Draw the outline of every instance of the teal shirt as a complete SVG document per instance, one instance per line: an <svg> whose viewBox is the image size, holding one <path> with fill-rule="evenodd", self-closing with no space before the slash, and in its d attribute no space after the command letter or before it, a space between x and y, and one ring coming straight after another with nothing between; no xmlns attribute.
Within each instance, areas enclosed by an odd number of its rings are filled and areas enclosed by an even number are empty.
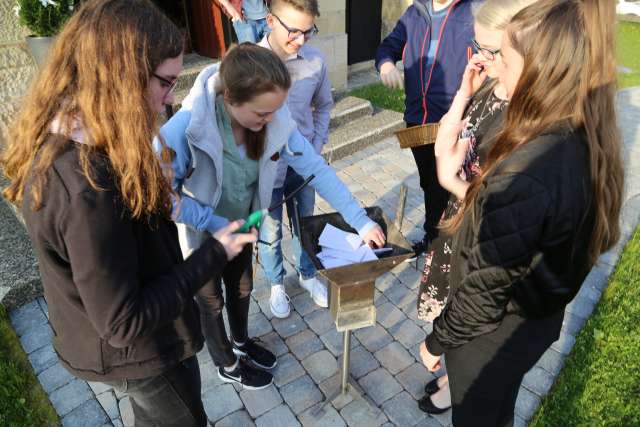
<svg viewBox="0 0 640 427"><path fill-rule="evenodd" d="M215 210L214 214L231 220L244 219L249 215L254 195L257 189L259 172L259 165L257 161L251 159L241 152L235 141L231 125L231 120L226 110L222 95L217 95L216 100L216 120L223 142L223 177L221 197Z"/></svg>

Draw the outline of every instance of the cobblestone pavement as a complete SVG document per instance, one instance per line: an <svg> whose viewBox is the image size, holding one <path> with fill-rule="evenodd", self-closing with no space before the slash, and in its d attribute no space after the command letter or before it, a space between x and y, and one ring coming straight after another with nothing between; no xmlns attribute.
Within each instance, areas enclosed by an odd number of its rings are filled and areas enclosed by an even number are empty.
<svg viewBox="0 0 640 427"><path fill-rule="evenodd" d="M278 357L274 385L262 391L250 391L220 382L206 350L198 355L201 367L203 399L209 420L215 426L373 426L451 426L451 411L439 416L428 416L420 411L416 402L422 395L423 386L434 377L419 362L418 347L430 330L427 324L417 320L416 303L420 266L405 263L378 279L376 286L377 325L354 332L352 339L351 374L367 400L352 397L333 402L319 417L314 410L338 387L342 352L342 336L336 332L328 310L318 308L298 286L290 250L291 240L289 236L283 242L288 274L285 281L294 309L288 319L273 319L268 306L269 288L261 269L257 269L257 277L250 307L250 335L259 337ZM517 400L515 426L524 426L551 387L574 343L576 336L597 303L623 247L638 223L640 206L640 88L620 92L620 121L625 144L625 162L627 169L626 194L622 220L624 237L620 244L603 256L587 278L578 296L567 308L562 334L524 379ZM42 297L13 311L10 317L39 379L65 425L131 425L131 410L128 398L101 384L85 382L74 378L61 367L50 343L52 332L48 322L47 304ZM421 223L424 211L415 165L409 150L398 150L396 140L391 138L335 163L336 170L362 204L380 206L390 217L394 216L400 185L404 183L409 187L403 231L408 240L421 237ZM322 200L318 200L317 213L330 212L331 208ZM368 409L371 405L380 409L377 414Z"/></svg>

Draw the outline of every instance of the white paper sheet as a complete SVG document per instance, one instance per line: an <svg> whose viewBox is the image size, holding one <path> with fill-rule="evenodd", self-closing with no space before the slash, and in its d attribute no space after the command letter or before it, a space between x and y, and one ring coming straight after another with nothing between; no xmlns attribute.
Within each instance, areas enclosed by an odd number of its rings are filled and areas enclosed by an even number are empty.
<svg viewBox="0 0 640 427"><path fill-rule="evenodd" d="M372 249L362 241L357 234L345 232L327 223L319 238L319 244L323 250L316 255L325 268L334 268L351 264L377 260L378 258Z"/></svg>
<svg viewBox="0 0 640 427"><path fill-rule="evenodd" d="M361 262L364 255L363 251L359 249L354 251L344 251L335 249L328 247L323 247L323 248L321 253L326 257L342 259L353 262Z"/></svg>
<svg viewBox="0 0 640 427"><path fill-rule="evenodd" d="M363 244L361 237L354 233L349 233L339 229L328 223L323 230L319 238L319 246L340 250L347 252L355 250Z"/></svg>
<svg viewBox="0 0 640 427"><path fill-rule="evenodd" d="M335 258L325 254L321 250L321 252L317 254L318 259L320 260L323 266L327 269L339 267L347 265L353 264L353 262L342 258Z"/></svg>

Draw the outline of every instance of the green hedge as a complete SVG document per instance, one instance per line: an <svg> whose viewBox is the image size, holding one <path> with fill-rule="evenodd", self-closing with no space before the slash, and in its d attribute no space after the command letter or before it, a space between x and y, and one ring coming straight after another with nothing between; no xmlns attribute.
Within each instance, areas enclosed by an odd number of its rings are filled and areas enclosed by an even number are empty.
<svg viewBox="0 0 640 427"><path fill-rule="evenodd" d="M53 36L57 34L67 20L73 13L77 1L71 0L18 0L18 14L21 25L27 27L31 32L33 36Z"/></svg>

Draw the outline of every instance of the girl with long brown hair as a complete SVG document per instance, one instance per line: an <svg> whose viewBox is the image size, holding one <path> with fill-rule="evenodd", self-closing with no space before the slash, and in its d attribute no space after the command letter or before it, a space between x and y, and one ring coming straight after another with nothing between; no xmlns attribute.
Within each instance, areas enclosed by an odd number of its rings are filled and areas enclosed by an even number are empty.
<svg viewBox="0 0 640 427"><path fill-rule="evenodd" d="M440 367L440 355L445 354L453 409L453 424L457 426L483 426L510 425L513 421L515 401L522 378L560 333L565 306L575 295L599 255L615 244L619 237L619 222L623 183L623 172L614 106L616 79L614 35L615 15L613 3L605 0L541 0L518 13L507 27L500 49L502 63L499 78L506 88L510 101L503 130L498 133L481 175L472 181L459 214L449 223L449 229L457 231L450 279L451 291L447 306L435 321L433 331L421 348L422 361L432 372ZM441 154L453 156L466 149L464 142L456 141ZM449 162L438 175L455 176L460 166Z"/></svg>
<svg viewBox="0 0 640 427"><path fill-rule="evenodd" d="M458 152L464 159L459 173L454 176L445 175L440 182L443 188L451 193L447 207L440 221L441 225L457 214L462 206L466 191L472 180L481 173L493 140L486 140L485 135L493 133L502 126L504 112L508 104L506 89L497 79L500 63L500 45L505 28L515 14L537 0L488 0L475 12L474 27L475 36L472 42L476 51L468 63L459 89L448 112L441 121L436 143L434 148L439 171L443 173L443 162L454 162L455 166L460 165L460 158L448 155L439 155L443 146L447 148L460 137L468 143L467 150ZM446 304L449 294L449 275L453 250L453 237L448 233L441 233L429 243L425 252L425 261L418 296L418 318L431 323L438 316ZM426 412L435 414L444 412L450 408L450 397L447 374L430 381L425 387L425 395L418 403L420 408Z"/></svg>
<svg viewBox="0 0 640 427"><path fill-rule="evenodd" d="M179 111L161 128L161 135L175 154L171 162L174 188L181 197L175 208L183 253L187 254L199 247L206 232L214 232L230 220L246 217L252 210L269 208L277 175L279 161L283 161L305 179L313 175L310 185L336 209L367 243L371 241L380 246L384 245L385 237L380 226L370 219L332 169L301 134L285 103L291 83L290 75L283 61L271 50L246 42L229 51L220 64L215 64L202 71ZM256 389L268 387L274 378L267 370L276 367L276 356L258 341L248 336L248 316L251 291L253 287L251 245L247 245L237 259L227 265L221 276L211 275L211 281L197 293L207 346L222 381L241 383L245 388ZM226 304L231 338L227 334L222 313ZM223 298L222 279L225 287Z"/></svg>
<svg viewBox="0 0 640 427"><path fill-rule="evenodd" d="M214 274L220 274L226 263L257 237L250 234L231 234L240 224L231 224L213 237L207 235L199 249L183 260L175 226L170 217L172 190L150 142L158 132L158 114L172 99L171 91L182 66L183 35L149 0L93 0L84 3L61 31L44 67L33 84L10 135L9 146L2 155L2 167L10 183L3 196L20 207L36 252L54 334L53 343L62 365L78 378L110 384L117 390L129 393L137 425L205 426L207 422L200 396L200 375L195 353L204 345L193 295Z"/></svg>

